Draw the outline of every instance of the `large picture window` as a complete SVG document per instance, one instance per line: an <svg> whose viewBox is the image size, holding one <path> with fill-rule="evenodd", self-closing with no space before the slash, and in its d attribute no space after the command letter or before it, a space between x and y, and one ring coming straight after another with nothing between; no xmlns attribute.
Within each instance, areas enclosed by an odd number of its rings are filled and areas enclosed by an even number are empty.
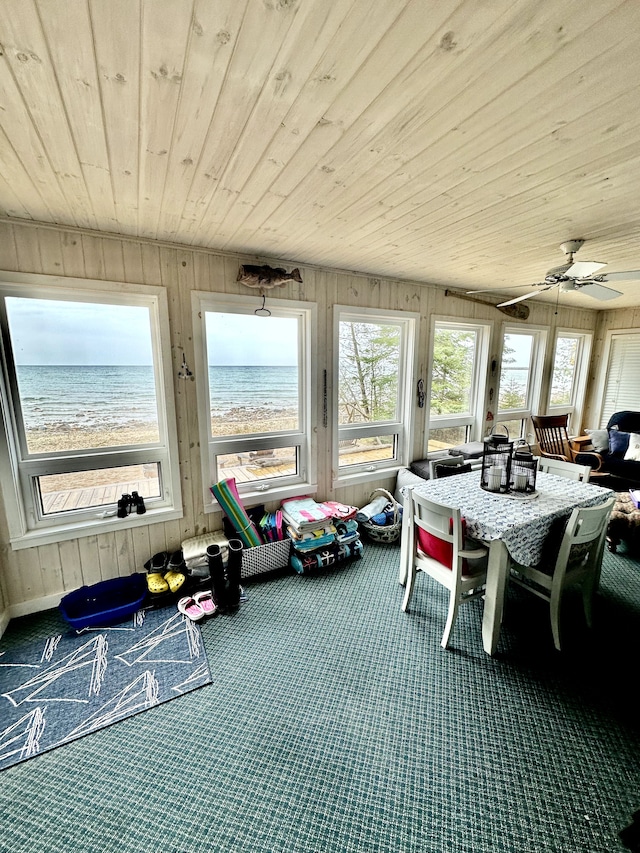
<svg viewBox="0 0 640 853"><path fill-rule="evenodd" d="M549 392L549 402L547 410L549 414L568 414L568 427L570 432L575 433L580 432L591 345L591 334L566 330L558 330L556 334L551 380Z"/></svg>
<svg viewBox="0 0 640 853"><path fill-rule="evenodd" d="M334 403L337 423L337 438L334 456L338 477L364 473L371 473L402 464L407 454L409 431L416 316L403 312L356 311L336 306L336 340L334 370L337 380Z"/></svg>
<svg viewBox="0 0 640 853"><path fill-rule="evenodd" d="M203 456L204 499L206 508L211 511L217 507L210 493L210 486L222 479L234 478L243 497L269 492L270 500L311 486L315 474L310 445L314 380L310 367L314 306L281 300L272 305L268 316L259 316L246 306L246 300L196 292L193 297L198 366L197 370L200 426L203 446L209 450Z"/></svg>
<svg viewBox="0 0 640 853"><path fill-rule="evenodd" d="M165 299L157 293L115 295L99 288L69 290L43 286L17 287L10 284L0 286L5 426L22 520L18 534L40 534L40 542L50 528L75 534L94 520L115 517L117 504L123 494L139 493L149 512L180 509L179 480L173 464L167 414L169 373L165 373L161 349L160 315Z"/></svg>
<svg viewBox="0 0 640 853"><path fill-rule="evenodd" d="M504 329L498 397L498 414L495 421L507 427L511 439L526 438L529 420L532 413L536 413L540 400L540 391L546 336L546 330L516 327L508 327Z"/></svg>
<svg viewBox="0 0 640 853"><path fill-rule="evenodd" d="M490 330L490 325L461 323L445 320L436 320L432 332L431 367L431 379L429 393L429 422L427 452L449 448L480 437L487 361L487 348Z"/></svg>

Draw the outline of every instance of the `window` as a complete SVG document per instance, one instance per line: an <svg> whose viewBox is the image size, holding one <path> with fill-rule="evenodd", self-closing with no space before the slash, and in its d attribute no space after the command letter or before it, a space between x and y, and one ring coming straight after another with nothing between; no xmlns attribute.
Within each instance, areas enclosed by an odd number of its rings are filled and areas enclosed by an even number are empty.
<svg viewBox="0 0 640 853"><path fill-rule="evenodd" d="M602 399L602 408L600 420L600 427L605 428L611 415L619 411L629 410L633 411L640 410L640 383L637 379L640 375L640 334L636 331L631 332L618 331L609 333L606 343L605 359L606 369Z"/></svg>
<svg viewBox="0 0 640 853"><path fill-rule="evenodd" d="M121 527L128 523L116 517L117 500L135 490L144 500L151 516L179 517L181 513L174 420L168 355L162 352L160 328L167 324L165 295L159 288L139 288L137 293L121 294L116 284L107 292L104 283L78 281L74 289L43 285L46 276L26 277L24 285L0 284L0 316L3 357L3 406L10 474L15 488L17 508L12 521L12 543L23 547L87 533L103 532L107 517Z"/></svg>
<svg viewBox="0 0 640 853"><path fill-rule="evenodd" d="M506 327L504 329L498 397L498 413L495 423L507 427L510 439L527 438L527 424L531 414L536 412L539 405L540 389L546 337L546 329L537 329L524 331L519 327Z"/></svg>
<svg viewBox="0 0 640 853"><path fill-rule="evenodd" d="M195 292L193 299L197 368L199 417L202 447L208 450L202 453L205 511L218 509L209 487L222 479L234 478L243 498L257 496L264 500L267 491L271 500L314 488L315 468L311 446L312 404L315 399L315 378L310 368L315 312L315 306L284 300L274 300L268 316L257 316L243 298Z"/></svg>
<svg viewBox="0 0 640 853"><path fill-rule="evenodd" d="M579 432L581 424L591 345L591 334L558 330L556 337L551 382L549 392L549 404L547 410L549 414L569 414L569 432Z"/></svg>
<svg viewBox="0 0 640 853"><path fill-rule="evenodd" d="M433 329L431 359L431 381L429 395L429 423L427 452L451 447L478 438L481 430L482 414L490 326L436 320Z"/></svg>
<svg viewBox="0 0 640 853"><path fill-rule="evenodd" d="M337 424L337 432L334 450L335 467L341 478L372 474L407 462L413 380L413 365L417 316L406 312L387 312L348 308L335 306L336 344L334 354L334 374L337 378L334 402Z"/></svg>

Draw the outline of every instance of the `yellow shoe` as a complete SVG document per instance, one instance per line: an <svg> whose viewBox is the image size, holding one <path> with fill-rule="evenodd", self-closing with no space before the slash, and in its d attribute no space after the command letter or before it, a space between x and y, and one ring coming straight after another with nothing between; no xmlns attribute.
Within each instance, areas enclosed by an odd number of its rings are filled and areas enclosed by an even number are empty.
<svg viewBox="0 0 640 853"><path fill-rule="evenodd" d="M164 576L164 580L173 594L177 592L183 585L186 579L184 574L174 571L168 571Z"/></svg>
<svg viewBox="0 0 640 853"><path fill-rule="evenodd" d="M152 572L147 574L147 585L150 594L155 594L167 592L170 588L167 582L159 572Z"/></svg>

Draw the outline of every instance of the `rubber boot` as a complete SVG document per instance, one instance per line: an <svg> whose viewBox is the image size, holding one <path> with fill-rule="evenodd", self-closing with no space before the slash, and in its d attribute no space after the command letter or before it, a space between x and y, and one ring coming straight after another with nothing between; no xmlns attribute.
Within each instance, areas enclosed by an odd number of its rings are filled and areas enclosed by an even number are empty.
<svg viewBox="0 0 640 853"><path fill-rule="evenodd" d="M207 547L207 556L212 588L212 593L214 601L219 612L223 612L227 609L228 603L227 591L223 561L220 546L216 544L212 544Z"/></svg>
<svg viewBox="0 0 640 853"><path fill-rule="evenodd" d="M237 608L240 602L241 588L240 586L242 561L243 545L242 541L238 539L232 539L228 542L229 547L227 567L228 595L228 605L232 608Z"/></svg>

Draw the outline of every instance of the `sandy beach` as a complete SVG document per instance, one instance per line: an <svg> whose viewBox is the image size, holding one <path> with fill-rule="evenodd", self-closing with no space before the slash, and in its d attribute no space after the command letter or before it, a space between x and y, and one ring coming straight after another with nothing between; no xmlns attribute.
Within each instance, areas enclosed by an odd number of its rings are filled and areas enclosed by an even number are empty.
<svg viewBox="0 0 640 853"><path fill-rule="evenodd" d="M31 453L46 453L56 451L68 451L152 443L158 442L158 429L153 425L142 421L115 429L95 428L84 428L62 424L40 429L33 429L28 431L28 446ZM102 471L80 472L41 478L41 488L44 493L90 488L96 486L116 485L122 493L130 489L132 483L138 484L139 493L146 497L158 493L158 483L154 466L135 465L122 469L106 469ZM216 436L246 434L259 430L267 432L295 429L298 419L296 410L271 410L265 418L265 411L257 407L238 408L228 411L223 418L212 418L212 434ZM255 471L263 477L264 472Z"/></svg>

